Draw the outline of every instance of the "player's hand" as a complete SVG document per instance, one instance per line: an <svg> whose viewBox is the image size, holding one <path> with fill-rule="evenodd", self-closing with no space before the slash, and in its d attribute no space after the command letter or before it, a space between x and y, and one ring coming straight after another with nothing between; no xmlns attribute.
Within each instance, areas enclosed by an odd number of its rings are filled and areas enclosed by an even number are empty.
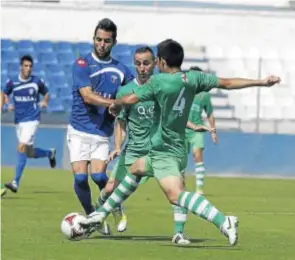
<svg viewBox="0 0 295 260"><path fill-rule="evenodd" d="M7 108L7 110L11 112L12 111L14 111L14 106L11 104L9 104Z"/></svg>
<svg viewBox="0 0 295 260"><path fill-rule="evenodd" d="M200 127L199 131L202 132L213 132L217 130L214 128L209 127L204 125L200 126Z"/></svg>
<svg viewBox="0 0 295 260"><path fill-rule="evenodd" d="M39 104L40 108L46 108L48 106L47 102L41 101Z"/></svg>
<svg viewBox="0 0 295 260"><path fill-rule="evenodd" d="M116 149L110 153L108 157L107 163L113 160L121 154L121 149Z"/></svg>
<svg viewBox="0 0 295 260"><path fill-rule="evenodd" d="M116 116L120 113L121 109L121 107L117 105L116 106L113 102L113 104L109 106L109 113L114 116Z"/></svg>
<svg viewBox="0 0 295 260"><path fill-rule="evenodd" d="M274 76L270 76L262 80L262 85L268 87L270 87L281 82L281 81L280 77Z"/></svg>
<svg viewBox="0 0 295 260"><path fill-rule="evenodd" d="M211 135L213 143L218 144L218 138L216 132L217 131L215 131L211 133Z"/></svg>

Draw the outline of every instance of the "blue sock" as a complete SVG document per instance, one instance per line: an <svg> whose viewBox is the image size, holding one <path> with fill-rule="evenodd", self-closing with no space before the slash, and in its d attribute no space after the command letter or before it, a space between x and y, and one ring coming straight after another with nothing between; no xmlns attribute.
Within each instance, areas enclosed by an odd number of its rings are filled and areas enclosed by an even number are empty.
<svg viewBox="0 0 295 260"><path fill-rule="evenodd" d="M15 169L15 173L14 180L19 187L20 180L24 170L26 163L27 159L27 155L25 153L17 152L17 163Z"/></svg>
<svg viewBox="0 0 295 260"><path fill-rule="evenodd" d="M108 180L108 175L107 177L106 172L102 172L98 173L92 173L91 176L92 180L97 184L100 190L101 190L105 187Z"/></svg>
<svg viewBox="0 0 295 260"><path fill-rule="evenodd" d="M84 209L84 210L87 215L93 212L94 210L91 199L91 192L90 187L88 181L88 174L84 173L80 174L74 174L74 189L79 200Z"/></svg>
<svg viewBox="0 0 295 260"><path fill-rule="evenodd" d="M40 158L49 157L51 156L51 152L50 150L46 150L39 148L34 148L34 158Z"/></svg>

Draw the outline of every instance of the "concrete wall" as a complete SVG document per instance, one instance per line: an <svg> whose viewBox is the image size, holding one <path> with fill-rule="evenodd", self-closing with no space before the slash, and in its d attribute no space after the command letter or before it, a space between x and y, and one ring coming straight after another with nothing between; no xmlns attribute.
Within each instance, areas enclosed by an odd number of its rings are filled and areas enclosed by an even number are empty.
<svg viewBox="0 0 295 260"><path fill-rule="evenodd" d="M290 177L295 177L295 135L251 134L228 132L219 132L219 138L220 142L219 145L213 145L208 135L206 135L206 141L205 160L208 172L220 175L233 173L236 174L275 175L280 175ZM68 151L66 145L66 129L60 128L45 128L41 127L38 132L36 142L36 146L41 147L57 147L57 166L60 168L69 168ZM14 126L1 126L2 133L1 148L2 153L1 162L3 166L14 166L16 162L16 153L15 151L17 142ZM27 166L42 167L49 167L47 159L30 159ZM194 172L194 164L192 158L192 154L189 157L188 172ZM111 169L113 164L108 167Z"/></svg>

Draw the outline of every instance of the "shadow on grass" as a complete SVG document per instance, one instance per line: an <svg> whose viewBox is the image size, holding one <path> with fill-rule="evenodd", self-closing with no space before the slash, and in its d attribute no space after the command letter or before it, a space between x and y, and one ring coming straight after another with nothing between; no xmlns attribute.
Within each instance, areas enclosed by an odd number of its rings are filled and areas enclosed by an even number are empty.
<svg viewBox="0 0 295 260"><path fill-rule="evenodd" d="M34 191L31 193L38 194L61 194L65 192L60 191Z"/></svg>
<svg viewBox="0 0 295 260"><path fill-rule="evenodd" d="M120 236L120 235L118 236L94 236L87 239L92 240L92 239L103 240L121 240L134 242L135 241L145 241L143 242L150 241L157 241L171 242L172 237L164 236L141 236L131 235L125 236L127 235ZM211 240L209 239L190 239L192 243L199 243Z"/></svg>
<svg viewBox="0 0 295 260"><path fill-rule="evenodd" d="M183 246L179 245L179 246L171 244L172 245L161 245L159 246L170 247L177 247L187 249L201 249L218 250L222 250L235 251L239 251L242 249L234 247L229 245L225 246L213 245L191 245L193 244ZM194 242L191 239L192 243Z"/></svg>

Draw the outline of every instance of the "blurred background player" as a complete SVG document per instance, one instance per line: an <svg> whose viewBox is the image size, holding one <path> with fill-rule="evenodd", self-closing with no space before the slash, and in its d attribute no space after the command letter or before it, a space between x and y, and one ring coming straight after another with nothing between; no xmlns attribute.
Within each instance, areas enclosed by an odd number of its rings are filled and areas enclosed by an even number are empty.
<svg viewBox="0 0 295 260"><path fill-rule="evenodd" d="M105 18L100 21L95 29L93 39L93 51L84 57L77 60L73 66L73 104L67 134L68 145L74 178L74 189L77 196L87 215L95 210L92 204L90 187L88 181L88 164L90 163L89 170L92 179L96 184L100 190L104 188L108 180L106 172L110 138L113 133L113 129L114 117L108 113L108 107L112 104L115 97L120 86L124 85L134 78L126 66L111 57L111 51L116 42L117 32L117 28L112 20ZM105 222L103 233L108 234L110 231L108 226Z"/></svg>
<svg viewBox="0 0 295 260"><path fill-rule="evenodd" d="M48 90L43 81L36 76L32 75L33 61L31 56L26 55L26 56L21 57L20 64L20 73L18 76L8 79L5 89L1 93L1 107L3 108L4 103L10 102L8 96L12 95L13 103L8 105L8 110L14 111L17 136L19 142L17 150L17 163L15 169L15 173L13 181L4 185L15 194L17 192L19 187L21 178L28 158L48 158L51 168L56 167L56 158L55 160L56 151L54 148L48 149L35 148L33 145L35 137L40 121L40 116L41 108L47 107L49 98ZM40 103L40 94L44 96Z"/></svg>
<svg viewBox="0 0 295 260"><path fill-rule="evenodd" d="M211 101L211 97L210 93L206 92L203 92L196 94L190 111L188 122L186 130L186 136L188 144L188 154L191 150L196 164L195 168L196 186L196 192L199 194L203 194L203 190L205 173L205 169L203 156L204 144L204 132L200 131L195 131L191 124L195 127L197 125L204 125L204 121L202 119L202 112L205 111L209 122L210 128L208 129L211 134L212 139L214 143L218 144L218 138L216 132L215 123L215 119L213 113L213 107ZM191 67L190 70L201 71L203 70L198 67Z"/></svg>
<svg viewBox="0 0 295 260"><path fill-rule="evenodd" d="M237 217L231 216L226 216L216 208L203 196L194 192L188 192L184 190L182 178L180 173L187 159L185 140L185 129L188 119L189 113L195 94L204 91L209 91L213 88L236 89L257 86L271 86L280 82L280 78L272 76L262 80L254 80L239 78L228 79L218 78L216 76L196 71L181 72L181 65L183 61L184 54L183 47L177 42L169 39L162 42L158 45L158 65L159 69L162 73L153 77L146 85L141 88L135 89L133 94L125 96L115 101L114 105L110 106L110 111L115 114L120 110L121 106L127 106L141 102L150 101L155 101L155 120L154 127L155 132L152 136L152 147L148 155L139 159L131 166L130 171L108 199L105 204L89 217L80 223L86 227L100 224L116 206L128 198L137 188L140 181L141 177L147 174L154 176L158 181L167 198L171 204L186 208L193 213L208 221L213 223L228 239L230 245L236 245L238 238L237 227L238 221Z"/></svg>
<svg viewBox="0 0 295 260"><path fill-rule="evenodd" d="M129 167L139 158L148 154L148 153L151 148L150 138L151 134L150 131L153 125L154 109L154 102L150 101L139 102L122 110L120 114L117 118L117 124L115 128L115 149L110 155L111 160L120 155L119 159L112 172L108 182L100 197L99 203L100 207L124 178L129 171ZM153 73L156 64L154 54L152 49L146 46L144 46L135 50L134 59L134 65L136 69L137 76L134 80L119 90L117 98L133 93L134 90L140 87L147 82ZM189 244L190 242L184 234L184 227L187 216L187 211L184 209L174 205L174 235L171 241L176 244ZM119 223L118 221L117 231L121 232L125 231L127 227L127 218L125 214ZM128 141L123 152L120 150L125 139L127 128L128 130ZM141 180L141 184L145 182L147 178Z"/></svg>

